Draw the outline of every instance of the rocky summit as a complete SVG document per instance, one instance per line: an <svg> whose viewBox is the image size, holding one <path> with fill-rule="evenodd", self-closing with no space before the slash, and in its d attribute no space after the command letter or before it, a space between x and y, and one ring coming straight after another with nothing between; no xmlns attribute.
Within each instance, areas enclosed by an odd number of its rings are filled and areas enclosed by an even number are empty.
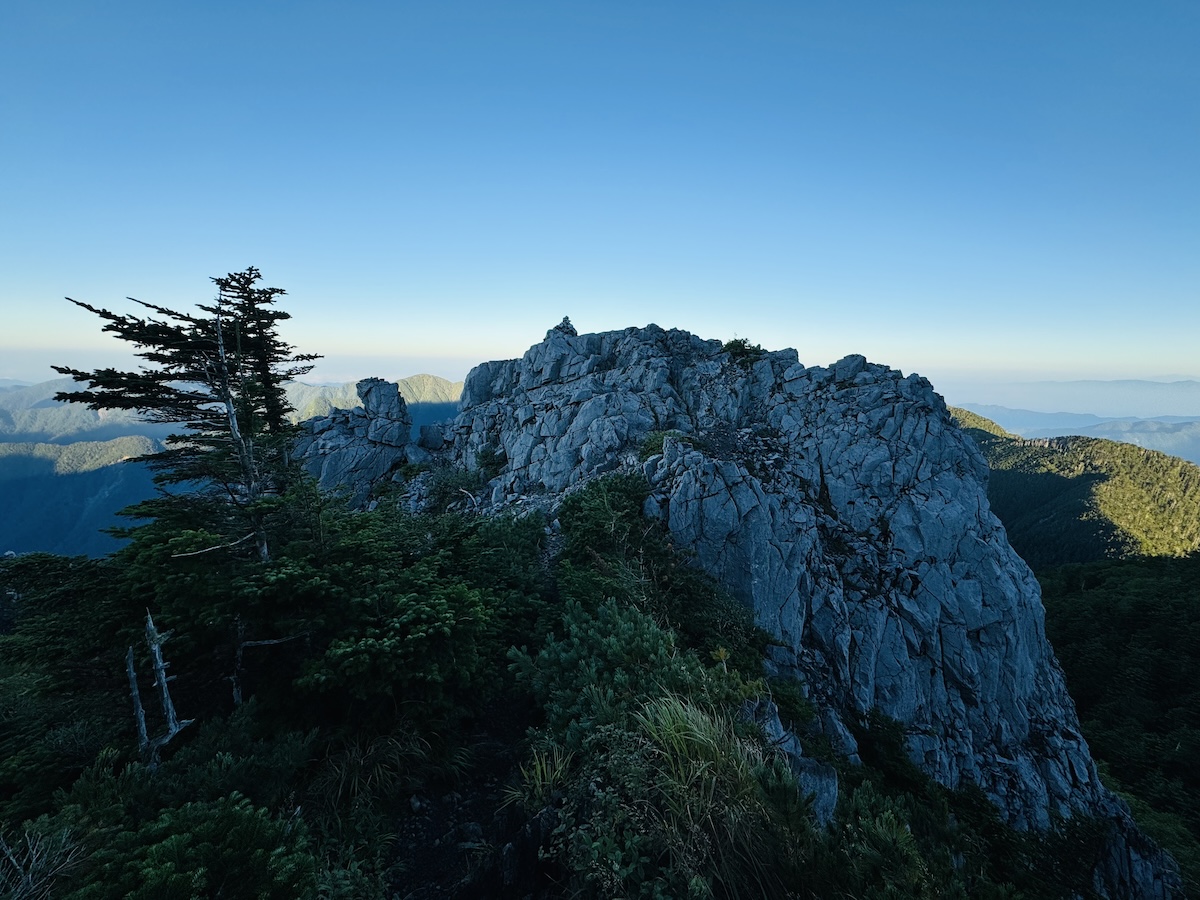
<svg viewBox="0 0 1200 900"><path fill-rule="evenodd" d="M850 356L828 367L805 367L792 349L768 353L739 341L727 345L655 326L579 336L566 320L518 360L482 363L469 374L455 423L423 432L418 446L410 441L401 399L376 379L362 384L363 408L311 423L301 450L325 487L346 486L360 502L402 464L431 459L475 468L483 460L503 463L475 504L493 510L538 506L551 514L563 494L607 472L641 470L653 489L644 514L659 521L778 641L766 663L769 673L794 677L821 711L822 728L836 749L853 759L858 749L845 722L875 709L904 724L913 761L945 786L978 785L1016 828L1045 829L1060 817L1092 816L1109 823L1108 851L1094 878L1102 896L1161 898L1183 896L1174 863L1137 830L1124 804L1102 787L1053 652L1046 639L1039 585L1012 548L986 497L988 466L927 381ZM832 770L806 761L796 736L778 735L824 810L837 793ZM770 733L781 727L771 709L754 711Z"/></svg>

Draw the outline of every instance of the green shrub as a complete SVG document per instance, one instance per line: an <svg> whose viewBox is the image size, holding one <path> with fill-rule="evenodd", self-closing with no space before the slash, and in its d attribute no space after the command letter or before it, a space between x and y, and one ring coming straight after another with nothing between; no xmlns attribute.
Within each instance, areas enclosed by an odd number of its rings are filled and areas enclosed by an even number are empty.
<svg viewBox="0 0 1200 900"><path fill-rule="evenodd" d="M834 833L834 852L838 860L841 879L852 891L852 896L876 898L880 900L909 900L913 898L939 899L946 895L935 882L908 822L911 812L903 804L881 795L869 780L851 792L846 802L840 805Z"/></svg>
<svg viewBox="0 0 1200 900"><path fill-rule="evenodd" d="M626 723L641 702L668 693L705 696L709 685L708 675L696 656L679 648L673 634L659 627L650 616L609 599L592 614L575 602L569 602L562 621L562 637L550 637L538 652L512 650L509 655L519 680L543 708L552 734L561 735L565 748L576 750L589 730L600 725Z"/></svg>
<svg viewBox="0 0 1200 900"><path fill-rule="evenodd" d="M637 474L616 474L590 482L584 488L569 495L559 507L558 516L566 542L562 556L570 562L592 564L598 555L621 558L634 553L645 535L653 526L642 518L642 506L649 493L649 486L644 476Z"/></svg>
<svg viewBox="0 0 1200 900"><path fill-rule="evenodd" d="M316 861L309 851L305 825L297 817L283 822L236 793L215 801L189 803L167 810L134 830L115 830L101 843L94 843L84 871L67 882L66 900L167 900L171 898L223 897L259 900L291 900L314 897L316 888Z"/></svg>
<svg viewBox="0 0 1200 900"><path fill-rule="evenodd" d="M677 551L662 524L645 519L641 511L650 488L641 474L622 474L596 480L567 498L558 513L566 541L557 577L562 595L593 609L610 596L638 608L677 633L683 644L696 650L704 658L723 648L729 669L747 682L759 677L768 636L754 626L750 612L721 589L709 575L687 564L687 559Z"/></svg>
<svg viewBox="0 0 1200 900"><path fill-rule="evenodd" d="M476 453L476 465L484 482L489 481L499 475L507 461L507 456L503 448L487 445Z"/></svg>
<svg viewBox="0 0 1200 900"><path fill-rule="evenodd" d="M723 351L729 354L734 362L740 366L747 369L767 353L759 344L751 344L748 339L735 337L723 345Z"/></svg>
<svg viewBox="0 0 1200 900"><path fill-rule="evenodd" d="M814 705L804 694L799 682L786 678L771 678L768 682L770 696L778 708L782 724L793 731L799 731L815 720L816 712Z"/></svg>
<svg viewBox="0 0 1200 900"><path fill-rule="evenodd" d="M479 644L487 629L489 614L480 591L438 576L435 564L424 562L393 576L395 580L349 602L352 626L331 642L320 657L311 661L296 686L323 694L331 693L361 701L357 714L371 719L370 708L382 719L392 715L402 702L411 715L425 721L457 715L468 692L481 686L479 680L483 665Z"/></svg>
<svg viewBox="0 0 1200 900"><path fill-rule="evenodd" d="M662 454L665 441L668 437L675 439L684 439L688 436L677 430L656 430L650 432L644 437L639 446L638 455L638 460L644 462L653 456Z"/></svg>
<svg viewBox="0 0 1200 900"><path fill-rule="evenodd" d="M277 809L287 804L301 773L308 765L317 738L316 734L281 730L263 716L256 700L252 697L226 717L192 725L188 739L164 760L153 775L156 802L164 806L177 806L192 800L212 801L236 792L258 807Z"/></svg>
<svg viewBox="0 0 1200 900"><path fill-rule="evenodd" d="M431 477L428 507L432 512L443 512L453 504L462 504L483 485L482 472L477 469L473 471L454 466L442 466L434 469Z"/></svg>

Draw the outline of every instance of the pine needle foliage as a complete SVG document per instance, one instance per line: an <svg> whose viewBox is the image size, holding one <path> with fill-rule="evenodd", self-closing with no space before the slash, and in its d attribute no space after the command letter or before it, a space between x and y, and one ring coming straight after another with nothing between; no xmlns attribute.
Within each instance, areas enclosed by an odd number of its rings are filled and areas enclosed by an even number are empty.
<svg viewBox="0 0 1200 900"><path fill-rule="evenodd" d="M299 354L278 335L278 324L291 316L274 305L284 290L258 286L261 273L254 267L214 279L218 297L210 304L198 304L199 314L181 312L147 302L131 300L152 314L145 317L118 313L67 298L104 321L103 330L140 349L135 355L146 362L137 372L106 368L87 371L56 365L55 370L87 385L85 389L58 393L56 400L81 403L94 410L115 409L136 411L153 422L179 426L180 430L166 438L166 449L139 457L154 468L159 486L189 486L189 496L167 495L132 508L136 516L164 517L195 501L197 491L224 501L253 537L262 560L271 556L259 504L266 498L285 491L290 480L289 449L296 432L288 417L292 410L283 387L286 382L311 370L315 354ZM226 541L242 541L241 534L230 534Z"/></svg>

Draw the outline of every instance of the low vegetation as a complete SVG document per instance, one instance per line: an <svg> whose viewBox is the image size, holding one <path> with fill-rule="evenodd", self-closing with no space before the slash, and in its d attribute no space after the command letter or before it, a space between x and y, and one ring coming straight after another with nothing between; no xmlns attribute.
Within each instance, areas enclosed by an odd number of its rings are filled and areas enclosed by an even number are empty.
<svg viewBox="0 0 1200 900"><path fill-rule="evenodd" d="M578 491L559 511L558 555L548 558L545 520L409 515L385 500L372 513L342 514L308 492L293 493L271 523L274 553L266 563L241 547L188 556L212 541L202 530L176 534L148 524L124 550L102 561L30 555L0 564L8 595L0 641L0 834L10 847L37 848L1 863L10 882L38 883L67 898L202 896L269 897L503 896L576 897L1060 897L1084 888L1099 836L1081 826L1040 838L1008 831L982 797L940 789L908 763L900 727L876 717L860 723L864 767L841 764L842 797L830 829L819 828L786 761L739 712L744 701L774 692L759 676L767 639L717 587L672 551L666 534L639 514L648 487L638 476L615 476ZM152 739L166 727L151 698L154 662L144 634L147 605L166 641L172 701L186 724L154 760L138 750L126 657L130 646ZM779 703L815 748L804 697L779 687Z"/></svg>
<svg viewBox="0 0 1200 900"><path fill-rule="evenodd" d="M724 344L722 350L729 354L733 361L744 368L748 368L767 353L760 344L752 344L747 338L735 337Z"/></svg>
<svg viewBox="0 0 1200 900"><path fill-rule="evenodd" d="M156 456L165 485L185 471L200 487L137 507L147 520L128 531L129 544L102 559L29 554L0 562L0 892L12 897L104 898L663 898L1087 898L1104 835L1101 824L1078 818L1042 835L1012 831L977 790L949 791L926 778L907 757L903 727L876 714L852 721L863 765L823 753L839 769L840 799L828 826L818 825L790 763L744 713L748 702L773 699L812 753L823 746L801 684L763 681L762 660L770 642L741 608L675 550L664 528L640 515L649 488L641 475L611 475L569 495L550 522L543 515L483 517L442 504L414 515L385 494L370 512L350 514L319 493L269 435L289 433L275 368L299 360L274 339L272 312L234 353L220 340L250 322L222 305L201 308L215 318L173 316L161 333L221 364L204 376L226 402L206 408L205 438L177 458ZM1153 745L1116 776L1156 803ZM1148 731L1175 737L1162 718L1192 711L1140 706ZM478 487L479 473L437 473L447 494ZM257 271L217 282L250 289ZM145 324L92 309L123 328Z"/></svg>

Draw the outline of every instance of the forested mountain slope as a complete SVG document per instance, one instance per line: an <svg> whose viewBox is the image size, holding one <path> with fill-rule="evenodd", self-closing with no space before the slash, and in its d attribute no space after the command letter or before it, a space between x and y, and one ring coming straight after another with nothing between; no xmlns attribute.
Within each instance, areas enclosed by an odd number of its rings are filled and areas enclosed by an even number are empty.
<svg viewBox="0 0 1200 900"><path fill-rule="evenodd" d="M68 555L83 554L97 556L117 550L121 542L100 529L129 525L115 513L152 495L154 488L147 466L129 460L160 449L160 444L145 436L128 436L105 441L81 441L65 444L35 443L0 443L0 500L4 510L0 520L0 552L46 551Z"/></svg>
<svg viewBox="0 0 1200 900"><path fill-rule="evenodd" d="M1200 467L1181 459L1123 443L1088 437L1024 439L1011 435L991 421L966 410L954 409L952 414L982 450L991 471L987 494L993 510L1005 525L1012 546L1035 570L1070 563L1144 556L1178 556L1200 549Z"/></svg>
<svg viewBox="0 0 1200 900"><path fill-rule="evenodd" d="M1064 671L1092 752L1104 762L1106 778L1129 794L1140 824L1173 850L1183 869L1193 896L1200 896L1200 772L1195 763L1200 754L1200 556L1111 561L1062 567L1041 575L1048 634Z"/></svg>

